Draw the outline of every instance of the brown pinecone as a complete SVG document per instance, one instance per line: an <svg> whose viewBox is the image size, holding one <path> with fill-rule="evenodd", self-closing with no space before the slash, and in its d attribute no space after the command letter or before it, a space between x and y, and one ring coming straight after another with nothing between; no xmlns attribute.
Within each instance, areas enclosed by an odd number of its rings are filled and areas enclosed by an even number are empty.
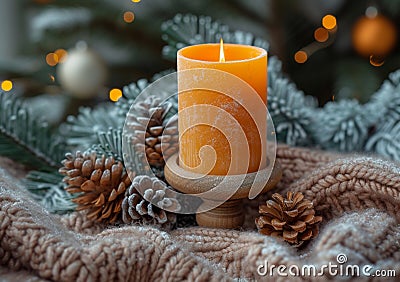
<svg viewBox="0 0 400 282"><path fill-rule="evenodd" d="M173 225L176 221L176 214L163 210L163 208L173 209L177 213L180 209L180 205L176 199L169 196L169 191L172 191L170 187L164 182L155 177L151 177L143 175L134 177L132 184L125 193L125 197L122 203L122 218L124 222L128 224L135 221L159 225ZM141 195L138 191L142 191L143 197ZM152 202L158 205L157 206L153 205Z"/></svg>
<svg viewBox="0 0 400 282"><path fill-rule="evenodd" d="M259 213L262 215L256 219L255 222L260 233L276 237L281 237L289 243L299 245L308 240L317 236L319 230L318 225L322 220L322 216L315 216L315 211L313 207L313 203L309 200L304 198L303 194L299 192L288 192L286 199L278 193L272 195L273 200L269 200L264 204L259 206Z"/></svg>
<svg viewBox="0 0 400 282"><path fill-rule="evenodd" d="M112 223L116 221L121 213L121 205L125 194L126 188L130 186L131 182L121 162L115 161L113 157L104 157L106 156L97 157L96 153L82 153L78 151L75 155L68 153L62 162L63 166L58 171L65 176L63 181L69 185L65 188L70 194L82 193L72 200L72 201L78 204L77 210L88 210L87 217L94 220Z"/></svg>
<svg viewBox="0 0 400 282"><path fill-rule="evenodd" d="M132 131L132 144L139 155L144 152L150 165L156 168L162 168L165 164L165 160L177 151L178 147L178 133L177 120L176 116L172 119L167 119L166 116L170 109L171 105L167 103L160 106L161 100L153 96L149 96L145 101L136 103L132 106L135 108L128 113L126 126Z"/></svg>

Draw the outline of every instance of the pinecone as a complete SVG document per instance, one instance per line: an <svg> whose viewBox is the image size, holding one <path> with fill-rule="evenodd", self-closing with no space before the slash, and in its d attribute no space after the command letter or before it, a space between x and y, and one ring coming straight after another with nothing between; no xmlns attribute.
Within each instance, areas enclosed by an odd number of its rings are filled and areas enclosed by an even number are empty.
<svg viewBox="0 0 400 282"><path fill-rule="evenodd" d="M136 103L132 106L135 108L128 113L126 126L131 130L132 134L131 142L135 149L135 152L140 155L139 161L144 161L144 155L146 155L148 163L153 167L158 168L163 168L165 164L165 160L177 151L178 147L178 133L177 120L176 115L172 120L166 117L171 107L171 103L167 103L160 105L161 100L153 96L149 96L145 101Z"/></svg>
<svg viewBox="0 0 400 282"><path fill-rule="evenodd" d="M75 156L70 153L66 154L66 159L62 160L63 167L58 171L65 176L63 181L69 185L65 188L70 194L82 193L72 200L78 205L77 210L88 210L87 217L94 220L112 223L116 221L121 213L121 205L126 189L131 183L130 179L123 166L120 161L115 161L113 157L107 157L105 156L97 157L96 153L82 153L78 151Z"/></svg>
<svg viewBox="0 0 400 282"><path fill-rule="evenodd" d="M322 216L315 216L315 211L313 207L313 203L309 200L304 198L303 194L299 192L288 192L286 199L278 193L272 195L273 200L268 200L266 204L260 205L259 210L261 216L256 219L255 222L260 233L276 237L281 237L286 241L292 244L300 245L305 241L314 238L318 235L318 225L322 220Z"/></svg>
<svg viewBox="0 0 400 282"><path fill-rule="evenodd" d="M161 208L168 208L172 209L177 213L180 209L180 205L176 199L168 196L168 192L173 190L164 182L155 177L151 177L143 175L134 177L132 184L126 192L125 197L122 203L122 218L124 222L128 224L135 221L142 221L140 222L161 225L173 225L176 221L176 214L164 210ZM138 191L143 192L143 198L141 195ZM152 202L157 204L157 206L153 205Z"/></svg>

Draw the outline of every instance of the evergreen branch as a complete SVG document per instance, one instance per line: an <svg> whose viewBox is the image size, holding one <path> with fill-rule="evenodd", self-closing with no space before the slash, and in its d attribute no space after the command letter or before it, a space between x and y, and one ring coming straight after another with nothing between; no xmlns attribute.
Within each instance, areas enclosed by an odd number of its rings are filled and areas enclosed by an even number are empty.
<svg viewBox="0 0 400 282"><path fill-rule="evenodd" d="M146 79L141 79L136 82L123 87L123 96L115 103L117 116L122 119L125 120L127 114L131 107L134 103L136 99L142 92L145 89L153 82L163 77L171 74L176 71L172 69L169 69L155 74L150 81ZM177 85L166 85L163 89L164 92L167 92L167 96L171 96L171 98L166 101L172 103L172 110L167 113L170 115L176 114L178 108L177 95L173 95L177 93ZM152 95L161 96L161 93L151 93Z"/></svg>
<svg viewBox="0 0 400 282"><path fill-rule="evenodd" d="M173 61L176 60L176 52L183 47L196 44L218 42L222 37L226 43L232 43L252 45L260 47L269 50L269 43L262 39L256 37L251 33L240 31L231 32L228 26L212 21L211 17L203 16L197 16L189 14L183 15L178 13L174 18L163 23L161 27L163 34L161 38L169 44L162 49L163 56Z"/></svg>
<svg viewBox="0 0 400 282"><path fill-rule="evenodd" d="M85 8L49 8L51 9L46 9L37 15L33 18L31 27L32 31L32 36L35 41L40 41L45 37L46 33L51 32L59 32L84 26L88 26L92 18L92 14L89 9Z"/></svg>
<svg viewBox="0 0 400 282"><path fill-rule="evenodd" d="M123 161L122 142L122 128L114 129L111 128L107 131L102 131L97 133L98 143L93 145L92 147L87 150L87 152L94 152L98 155L113 156L116 160Z"/></svg>
<svg viewBox="0 0 400 282"><path fill-rule="evenodd" d="M98 137L98 132L104 132L111 128L117 128L123 126L123 120L116 115L114 109L109 106L100 105L93 109L89 108L80 108L78 116L69 116L64 124L61 125L61 135L66 138L66 143L76 149L85 149L99 142Z"/></svg>
<svg viewBox="0 0 400 282"><path fill-rule="evenodd" d="M268 109L275 124L275 128L277 135L277 139L290 145L303 145L312 143L312 138L310 133L310 129L316 109L317 103L313 97L309 96L305 96L303 92L298 90L287 78L279 77L279 72L270 74L274 76L274 79L270 79L268 90Z"/></svg>
<svg viewBox="0 0 400 282"><path fill-rule="evenodd" d="M31 192L32 196L36 201L40 202L43 207L52 213L56 213L61 214L72 211L74 210L76 205L71 201L72 198L70 194L64 190L65 184L62 182L63 176L57 172L50 173L44 172L35 171L31 171L27 176L24 183L28 191Z"/></svg>
<svg viewBox="0 0 400 282"><path fill-rule="evenodd" d="M318 113L313 124L313 135L318 144L325 149L331 149L348 152L353 151L360 151L363 147L368 137L369 129L373 126L376 121L375 115L369 108L359 104L356 100L342 100L338 102L330 102L320 111Z"/></svg>
<svg viewBox="0 0 400 282"><path fill-rule="evenodd" d="M0 93L0 154L22 163L30 167L46 170L50 170L54 167L57 167L65 152L65 144L58 135L53 135L46 121L33 118L27 107L19 98L15 98L12 94Z"/></svg>
<svg viewBox="0 0 400 282"><path fill-rule="evenodd" d="M369 110L378 116L377 118L375 132L369 139L365 146L365 150L374 152L392 159L400 161L400 136L399 132L400 126L400 70L390 74L388 79L384 82L379 90L373 96L368 106L372 110Z"/></svg>
<svg viewBox="0 0 400 282"><path fill-rule="evenodd" d="M132 83L128 85L123 87L123 95L115 104L117 108L117 115L121 118L125 119L126 115L131 107L135 100L144 89L150 84L148 80L146 79L141 79L136 82L137 83Z"/></svg>

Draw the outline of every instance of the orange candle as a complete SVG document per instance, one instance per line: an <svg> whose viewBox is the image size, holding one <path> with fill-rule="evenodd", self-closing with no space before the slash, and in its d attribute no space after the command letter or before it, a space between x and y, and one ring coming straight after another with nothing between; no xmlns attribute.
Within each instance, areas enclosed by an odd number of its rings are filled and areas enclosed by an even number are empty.
<svg viewBox="0 0 400 282"><path fill-rule="evenodd" d="M240 174L254 172L265 167L266 163L265 149L266 145L266 114L267 92L267 53L264 49L252 46L229 44L222 45L222 40L220 44L205 44L186 47L178 51L177 61L178 71L179 139L180 145L179 160L182 167L190 171L205 174L217 175Z"/></svg>

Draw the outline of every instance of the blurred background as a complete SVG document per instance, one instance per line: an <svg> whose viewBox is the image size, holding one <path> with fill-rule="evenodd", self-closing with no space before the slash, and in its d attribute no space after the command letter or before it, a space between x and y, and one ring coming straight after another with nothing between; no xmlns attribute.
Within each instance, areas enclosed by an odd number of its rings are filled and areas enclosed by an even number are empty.
<svg viewBox="0 0 400 282"><path fill-rule="evenodd" d="M341 0L205 0L199 1L167 0L0 0L0 83L3 90L30 97L32 104L43 108L43 113L50 115L68 109L68 113L76 112L78 108L64 105L91 105L100 102L118 99L120 88L140 78L151 78L155 73L175 67L175 63L162 57L162 47L167 44L162 39L161 24L178 13L191 13L197 15L207 15L220 22L229 25L232 30L242 30L266 39L270 43L269 55L276 55L283 63L283 69L306 94L316 96L322 107L327 101L353 97L362 103L369 99L389 73L400 67L400 49L397 39L400 27L400 0L382 0L378 1L356 0L349 1ZM60 115L49 120L61 119Z"/></svg>

